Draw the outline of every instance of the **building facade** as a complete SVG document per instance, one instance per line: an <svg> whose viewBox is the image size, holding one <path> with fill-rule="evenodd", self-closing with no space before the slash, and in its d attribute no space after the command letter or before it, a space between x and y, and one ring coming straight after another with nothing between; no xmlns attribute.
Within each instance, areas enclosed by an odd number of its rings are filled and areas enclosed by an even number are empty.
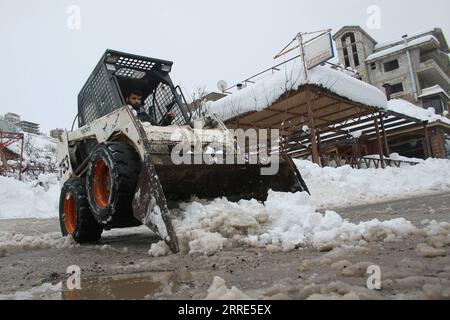
<svg viewBox="0 0 450 320"><path fill-rule="evenodd" d="M13 113L6 113L4 117L4 120L14 125L18 125L21 121L20 115Z"/></svg>
<svg viewBox="0 0 450 320"><path fill-rule="evenodd" d="M388 43L380 44L359 26L345 26L333 35L340 63L357 71L360 79L377 87L381 90L387 90L391 98L401 98L423 107L427 108L431 106L435 108L437 114L448 112L450 99L450 61L449 56L450 50L442 30L437 28L396 39Z"/></svg>
<svg viewBox="0 0 450 320"><path fill-rule="evenodd" d="M22 121L19 123L19 127L25 132L35 134L39 134L40 132L40 126L39 124L27 121Z"/></svg>
<svg viewBox="0 0 450 320"><path fill-rule="evenodd" d="M50 131L50 136L55 139L60 139L62 134L64 133L64 129L56 128L58 129L54 129Z"/></svg>

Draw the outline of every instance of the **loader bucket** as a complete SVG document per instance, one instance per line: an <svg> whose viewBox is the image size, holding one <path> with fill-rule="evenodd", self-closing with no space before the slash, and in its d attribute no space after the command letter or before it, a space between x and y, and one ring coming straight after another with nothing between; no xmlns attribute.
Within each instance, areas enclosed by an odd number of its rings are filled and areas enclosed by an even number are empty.
<svg viewBox="0 0 450 320"><path fill-rule="evenodd" d="M173 252L178 252L178 241L170 217L169 206L174 207L181 201L189 201L193 196L203 199L212 199L220 197L225 197L232 202L242 199L253 199L265 201L269 190L284 192L295 192L304 191L309 192L299 172L290 157L281 156L279 162L279 171L274 175L261 175L262 164L215 164L211 165L205 164L185 164L177 165L170 163L155 165L151 162L150 158L147 154L139 179L138 185L133 203L134 216L166 241Z"/></svg>
<svg viewBox="0 0 450 320"><path fill-rule="evenodd" d="M282 192L289 192L308 191L303 179L290 158L287 157L280 160L278 173L274 175L261 175L261 169L264 165L252 164L218 164L210 165L206 164L198 165L193 164L185 165L166 165L156 166L156 170L162 185L166 199L170 207L174 206L181 201L188 201L194 196L201 199L213 199L221 197L225 197L231 201L237 201L241 199L254 199L262 201L266 200L269 189Z"/></svg>

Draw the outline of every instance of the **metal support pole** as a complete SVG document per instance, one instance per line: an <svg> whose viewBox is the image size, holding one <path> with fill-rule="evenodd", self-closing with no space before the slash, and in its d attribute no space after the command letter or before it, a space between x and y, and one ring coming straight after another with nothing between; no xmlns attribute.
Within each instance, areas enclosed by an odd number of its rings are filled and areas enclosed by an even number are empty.
<svg viewBox="0 0 450 320"><path fill-rule="evenodd" d="M383 169L385 168L384 157L383 153L383 149L381 140L379 128L378 123L378 118L376 117L374 117L374 122L376 134L377 141L379 149L380 162Z"/></svg>
<svg viewBox="0 0 450 320"><path fill-rule="evenodd" d="M408 48L408 39L407 35L404 35L403 37L406 50L408 65L409 72L411 80L413 87L413 93L414 99L417 103L418 99L418 93L416 80L414 72L413 67L410 50Z"/></svg>
<svg viewBox="0 0 450 320"><path fill-rule="evenodd" d="M300 57L302 61L304 69L305 77L305 82L307 83L309 76L306 62L305 57L305 52L304 47L302 34L300 33L299 33L296 38L299 43L300 55Z"/></svg>

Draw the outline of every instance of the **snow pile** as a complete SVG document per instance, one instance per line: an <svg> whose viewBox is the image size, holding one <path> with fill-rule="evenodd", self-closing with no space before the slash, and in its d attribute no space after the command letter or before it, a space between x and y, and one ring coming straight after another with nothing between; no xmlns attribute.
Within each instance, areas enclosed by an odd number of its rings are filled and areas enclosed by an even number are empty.
<svg viewBox="0 0 450 320"><path fill-rule="evenodd" d="M426 161L425 160L418 158L413 158L402 156L397 153L391 153L388 157L384 156L383 159L388 160L400 161L409 162L407 163L399 163L400 166L408 166L412 165L409 163L423 163ZM374 154L372 155L365 155L364 158L379 159L380 159L380 155L378 154ZM372 165L373 169L374 168L376 166Z"/></svg>
<svg viewBox="0 0 450 320"><path fill-rule="evenodd" d="M378 51L385 49L387 47L396 45L404 43L404 39L398 39L396 40L390 41L382 43L376 44L374 48L377 52ZM435 32L435 28L428 28L430 29L425 29L420 31L409 34L408 35L408 41L411 41L423 36L427 34L431 34L431 33Z"/></svg>
<svg viewBox="0 0 450 320"><path fill-rule="evenodd" d="M257 247L265 247L270 251L282 251L290 251L299 246L312 246L320 250L325 247L331 248L345 244L360 243L361 240L368 241L400 239L409 234L418 231L410 222L402 218L381 222L377 219L370 221L354 224L344 219L335 212L329 210L324 214L317 212L316 207L307 193L286 193L269 191L268 199L265 204L252 200L242 200L237 203L230 202L223 198L204 203L194 202L184 205L183 218L173 221L179 238L181 251L185 253L201 253L205 255L211 255L226 247L245 245Z"/></svg>
<svg viewBox="0 0 450 320"><path fill-rule="evenodd" d="M0 219L27 218L49 218L58 216L58 212L60 189L56 175L43 175L41 174L36 181L28 182L23 182L10 177L6 177L0 176Z"/></svg>
<svg viewBox="0 0 450 320"><path fill-rule="evenodd" d="M383 50L379 51L368 56L366 60L368 62L391 54L396 53L402 50L427 43L432 41L439 46L439 42L436 37L435 37L431 35L425 35L425 36L409 41L407 46L404 45L406 44L400 44L390 48Z"/></svg>
<svg viewBox="0 0 450 320"><path fill-rule="evenodd" d="M429 96L437 94L443 94L449 98L450 100L450 97L444 89L439 85L435 85L427 88L423 88L422 91L422 93L418 98L428 97Z"/></svg>
<svg viewBox="0 0 450 320"><path fill-rule="evenodd" d="M386 109L392 111L412 117L420 120L430 122L428 123L439 121L450 125L450 119L440 115L436 114L434 108L430 108L426 109L419 107L405 100L401 99L393 99L388 102Z"/></svg>
<svg viewBox="0 0 450 320"><path fill-rule="evenodd" d="M166 243L164 242L166 241L160 241L156 243L154 243L152 244L150 249L148 253L149 253L149 255L154 257L165 256L169 254L170 253L170 249Z"/></svg>
<svg viewBox="0 0 450 320"><path fill-rule="evenodd" d="M422 159L418 158L413 158L402 156L397 153L391 153L388 158L385 157L386 159L403 161L410 162L422 163L426 162ZM379 155L377 155L378 157L379 159Z"/></svg>
<svg viewBox="0 0 450 320"><path fill-rule="evenodd" d="M427 236L431 237L436 236L450 236L450 223L448 222L438 222L435 220L431 220L433 221L426 221L425 225L426 224L427 224L424 228L424 230Z"/></svg>
<svg viewBox="0 0 450 320"><path fill-rule="evenodd" d="M63 286L61 281L55 285L48 283L43 283L42 285L33 288L27 291L19 291L12 294L0 294L0 300L37 300L35 299L44 300L61 300L62 296Z"/></svg>
<svg viewBox="0 0 450 320"><path fill-rule="evenodd" d="M344 73L325 66L318 66L310 71L309 78L307 82L300 61L294 61L293 63L285 65L285 69L269 76L248 87L247 87L217 101L206 104L206 108L209 113L216 113L221 119L225 121L247 112L260 111L270 106L276 101L286 92L292 90L296 90L303 85L308 84L316 85L329 90L342 97L347 98L352 101L361 103L365 105L383 108L387 105L386 95L377 88L352 77Z"/></svg>
<svg viewBox="0 0 450 320"><path fill-rule="evenodd" d="M74 241L72 237L62 237L60 232L45 233L38 236L30 236L16 233L6 232L0 232L0 256L4 256L8 253L21 251L28 250L32 250L52 248L66 248L70 247L77 246L76 242Z"/></svg>
<svg viewBox="0 0 450 320"><path fill-rule="evenodd" d="M208 294L204 300L251 300L253 299L234 286L230 289L226 288L225 280L215 275L213 282L208 290Z"/></svg>
<svg viewBox="0 0 450 320"><path fill-rule="evenodd" d="M420 243L422 244L418 244L416 249L419 255L430 258L442 256L446 256L446 250L442 249L437 249L430 246L424 243Z"/></svg>
<svg viewBox="0 0 450 320"><path fill-rule="evenodd" d="M346 166L335 168L328 167L322 168L310 161L294 160L311 193L312 200L315 205L323 208L340 207L397 199L404 197L409 197L414 194L423 194L427 192L450 190L450 160L428 159L415 166L389 167L385 169L369 169L359 170Z"/></svg>

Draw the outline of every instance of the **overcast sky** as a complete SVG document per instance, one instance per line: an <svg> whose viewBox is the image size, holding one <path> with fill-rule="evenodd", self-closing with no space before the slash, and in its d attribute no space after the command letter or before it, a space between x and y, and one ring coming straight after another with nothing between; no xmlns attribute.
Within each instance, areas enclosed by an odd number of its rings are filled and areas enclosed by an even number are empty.
<svg viewBox="0 0 450 320"><path fill-rule="evenodd" d="M196 87L205 86L210 91L216 90L217 80L225 80L231 85L276 63L272 57L299 32L331 28L336 31L344 25L361 25L380 43L398 38L404 34L440 26L449 41L450 29L450 2L446 0L433 0L427 1L407 0L323 0L319 1L279 0L176 1L112 0L79 1L53 0L0 0L0 56L1 66L0 89L0 115L11 111L20 114L23 119L41 124L41 130L46 133L51 129L58 127L69 128L77 111L77 94L102 54L108 48L174 61L172 76L174 83L182 86L186 95L190 95ZM373 5L379 6L381 15L380 29L369 29L367 9ZM67 10L73 5L80 9L80 23L77 29L76 11Z"/></svg>

